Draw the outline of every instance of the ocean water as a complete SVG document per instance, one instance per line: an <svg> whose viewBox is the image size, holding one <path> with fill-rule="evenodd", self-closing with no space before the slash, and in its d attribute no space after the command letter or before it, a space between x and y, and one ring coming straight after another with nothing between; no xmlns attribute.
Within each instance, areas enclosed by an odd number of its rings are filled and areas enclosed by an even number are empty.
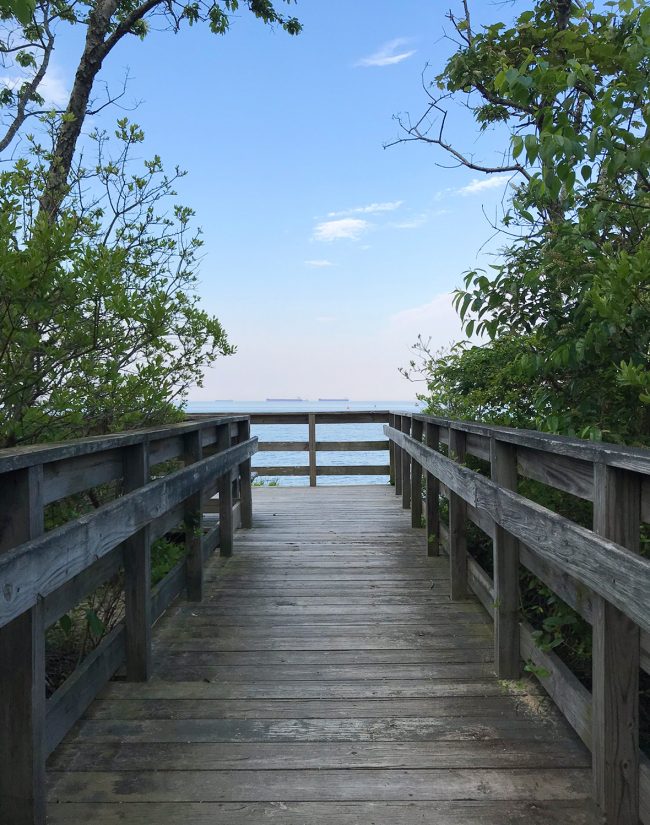
<svg viewBox="0 0 650 825"><path fill-rule="evenodd" d="M354 411L391 410L417 411L420 407L419 403L389 400L360 402L340 401L290 401L258 402L234 401L190 402L186 408L188 413L228 413ZM262 466L308 466L308 452L265 451L257 453L252 460L253 469L259 474L259 479L267 482L273 479L283 486L308 486L308 477L280 476L273 477L263 473ZM316 424L316 437L317 441L362 441L383 439L383 424L375 423L353 424ZM388 451L327 452L317 453L317 464L322 465L388 465ZM252 435L258 436L260 442L285 441L308 441L308 425L290 425L252 425ZM318 476L318 485L382 484L388 483L388 475L365 476Z"/></svg>

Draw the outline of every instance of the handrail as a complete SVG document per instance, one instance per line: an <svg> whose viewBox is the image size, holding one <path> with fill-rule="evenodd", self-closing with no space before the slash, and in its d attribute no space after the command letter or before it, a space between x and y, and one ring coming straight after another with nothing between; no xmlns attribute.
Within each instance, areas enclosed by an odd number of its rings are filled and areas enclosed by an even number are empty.
<svg viewBox="0 0 650 825"><path fill-rule="evenodd" d="M650 521L650 451L597 443L398 411L390 413L390 425L383 428L391 443L395 486L405 508L412 508L412 524L419 527L424 504L429 555L435 555L445 548L450 558L451 598L464 598L471 591L478 597L495 622L495 665L500 678L518 678L521 658L533 661L540 680L592 753L595 796L608 825L650 825L650 763L640 754L638 744L638 680L640 667L650 674L650 560L639 555L641 521ZM555 653L536 649L531 628L519 618L519 564L527 568L593 625L593 686L591 695ZM594 502L594 530L589 530L545 508L517 492L519 474ZM493 576L489 575L467 552L466 520L472 521L493 540ZM463 465L468 453L490 463L490 478ZM449 528L440 524L439 495L449 498ZM424 502L422 498L422 473L426 478Z"/></svg>
<svg viewBox="0 0 650 825"><path fill-rule="evenodd" d="M257 449L257 438L250 438L250 420L244 416L217 417L59 444L0 451L0 500L3 506L0 522L0 825L40 825L45 822L44 775L45 759L121 664L126 663L126 677L134 682L148 679L151 669L151 625L184 588L190 600L202 599L204 559L218 546L222 555L230 555L236 517L243 528L252 526L251 458ZM123 568L125 611L123 623L114 628L47 701L45 695L45 629ZM45 532L46 505L111 482L114 498L96 509ZM182 522L185 526L185 558L153 589L151 585L151 542ZM219 525L204 531L203 514L214 493L218 493ZM151 467L173 459L185 465L152 480Z"/></svg>
<svg viewBox="0 0 650 825"><path fill-rule="evenodd" d="M293 412L247 412L242 414L249 416L252 425L272 425L287 424L308 425L308 440L284 441L262 440L259 444L259 452L308 452L308 465L258 465L253 468L259 476L268 477L309 477L310 486L316 486L318 476L366 476L371 475L390 476L390 464L368 465L332 465L318 463L318 452L389 451L389 440L353 440L337 442L317 439L317 427L335 424L358 423L387 423L389 419L388 411L369 410L365 411L315 411L304 410ZM204 414L193 414L192 419L201 420Z"/></svg>

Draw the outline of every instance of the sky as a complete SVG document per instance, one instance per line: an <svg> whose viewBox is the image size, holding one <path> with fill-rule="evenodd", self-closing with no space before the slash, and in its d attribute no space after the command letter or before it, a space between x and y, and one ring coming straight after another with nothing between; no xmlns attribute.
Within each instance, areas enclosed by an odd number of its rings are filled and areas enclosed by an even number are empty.
<svg viewBox="0 0 650 825"><path fill-rule="evenodd" d="M291 8L305 26L298 38L263 25L242 9L227 35L217 38L201 25L174 34L154 31L142 42L134 38L122 42L106 62L101 78L116 90L127 71L130 79L124 102L134 111L103 113L105 123L124 113L143 126L147 136L144 153L158 153L169 166L178 164L189 172L178 187L179 201L195 208L205 243L199 290L203 308L219 317L238 352L220 360L206 373L204 387L191 390L190 400L343 397L354 399L412 399L422 388L399 375L419 334L431 340L434 349L444 348L463 337L449 294L460 284L464 271L489 264L498 245L488 218L495 218L508 183L503 176L487 179L467 169L453 168L438 147L410 143L383 148L401 134L394 114L420 116L427 104L421 77L426 65L440 70L453 46L445 37L447 4L432 0L301 0ZM493 159L497 137L478 134L459 105L450 112L448 135L457 146L483 160ZM50 96L65 97L82 43L72 38L56 53L48 79ZM511 11L488 0L474 0L474 19L500 19Z"/></svg>

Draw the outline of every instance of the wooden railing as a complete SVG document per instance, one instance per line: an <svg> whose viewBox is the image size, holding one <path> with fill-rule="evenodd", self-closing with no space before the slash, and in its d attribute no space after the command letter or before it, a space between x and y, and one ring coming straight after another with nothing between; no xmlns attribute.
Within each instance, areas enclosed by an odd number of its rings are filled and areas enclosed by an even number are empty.
<svg viewBox="0 0 650 825"><path fill-rule="evenodd" d="M0 451L0 824L5 825L40 825L45 822L45 760L99 691L124 662L127 680L147 680L151 667L151 625L184 588L190 601L202 599L204 559L219 545L221 554L230 554L235 523L250 528L252 519L250 458L258 448L247 417L216 418L65 443ZM124 620L111 631L54 694L46 700L45 630L123 568L124 574ZM46 532L47 505L91 489L113 484L114 494L107 503ZM181 523L185 525L185 557L152 590L150 543ZM210 500L218 492L219 524L204 531L203 512L214 508ZM172 459L185 465L162 475Z"/></svg>
<svg viewBox="0 0 650 825"><path fill-rule="evenodd" d="M335 465L318 463L318 453L327 452L388 451L389 443L387 439L375 440L359 440L337 441L318 439L316 434L321 435L321 426L330 425L373 423L383 424L389 421L389 411L328 411L307 412L247 413L253 425L307 425L307 440L297 441L259 440L259 452L285 452L308 453L308 465L258 465L253 468L257 475L265 477L275 477L298 476L309 477L310 486L316 486L318 476L348 476L389 475L389 465ZM198 414L191 417L201 420L202 415Z"/></svg>
<svg viewBox="0 0 650 825"><path fill-rule="evenodd" d="M494 618L495 667L500 678L517 678L523 660L531 663L546 690L592 752L595 798L608 825L650 825L650 762L639 750L639 670L650 673L650 560L639 555L641 522L650 522L650 451L529 432L396 412L384 430L391 442L391 467L403 506L412 510L412 526L419 527L425 516L428 551L433 556L446 549L450 560L451 599L463 599L471 590ZM592 689L591 693L556 654L537 648L531 627L520 619L519 566L525 567L593 626ZM593 502L593 529L587 529L535 503L517 492L519 475ZM493 578L467 553L466 520L478 526L493 542ZM467 454L490 463L490 477L464 466ZM440 524L440 494L448 498L448 528Z"/></svg>

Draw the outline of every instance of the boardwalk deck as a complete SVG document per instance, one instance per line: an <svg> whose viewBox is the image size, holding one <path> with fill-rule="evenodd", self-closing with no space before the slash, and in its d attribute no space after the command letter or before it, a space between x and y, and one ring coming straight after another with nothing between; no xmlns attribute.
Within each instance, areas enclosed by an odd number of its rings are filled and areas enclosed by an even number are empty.
<svg viewBox="0 0 650 825"><path fill-rule="evenodd" d="M504 825L508 823L586 825L592 823L590 756L542 694L530 685L501 684L493 677L491 625L475 600L449 603L447 560L426 557L424 531L413 530L392 488L379 486L255 489L255 529L238 533L232 558L213 560L206 572L206 595L202 604L177 603L155 628L154 677L146 684L111 683L51 758L48 767L48 821L53 825L218 825L462 825Z"/></svg>

